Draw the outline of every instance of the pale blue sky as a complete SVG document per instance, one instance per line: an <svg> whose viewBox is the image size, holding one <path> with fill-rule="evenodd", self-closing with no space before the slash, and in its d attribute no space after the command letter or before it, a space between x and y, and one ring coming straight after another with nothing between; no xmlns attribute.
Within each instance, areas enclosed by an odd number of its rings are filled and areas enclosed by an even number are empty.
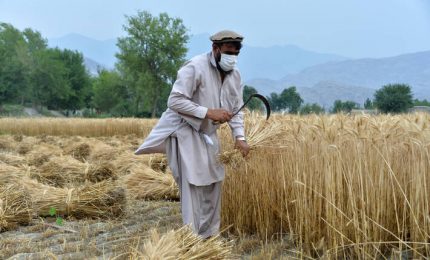
<svg viewBox="0 0 430 260"><path fill-rule="evenodd" d="M156 15L161 12L166 12L171 16L181 18L191 34L212 33L221 29L230 28L243 34L247 45L264 47L276 45L293 44L309 50L339 54L353 58L368 57L383 57L418 51L430 50L430 0L266 0L262 1L238 0L234 1L222 0L215 1L193 0L184 1L174 0L68 0L0 0L0 21L10 23L20 29L28 27L38 30L47 38L55 38L71 33L77 33L100 40L115 38L123 35L122 26L125 22L124 15L134 15L139 10L147 10Z"/></svg>

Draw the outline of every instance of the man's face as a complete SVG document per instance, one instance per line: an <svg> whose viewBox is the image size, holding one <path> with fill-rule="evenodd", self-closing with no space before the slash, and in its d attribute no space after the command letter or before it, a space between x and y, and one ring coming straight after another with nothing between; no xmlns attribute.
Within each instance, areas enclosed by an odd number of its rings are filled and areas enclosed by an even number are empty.
<svg viewBox="0 0 430 260"><path fill-rule="evenodd" d="M213 50L214 56L217 62L219 62L221 58L221 53L227 54L230 55L239 55L240 51L241 50L238 50L234 44L230 43L223 43L219 48L217 45L213 44Z"/></svg>

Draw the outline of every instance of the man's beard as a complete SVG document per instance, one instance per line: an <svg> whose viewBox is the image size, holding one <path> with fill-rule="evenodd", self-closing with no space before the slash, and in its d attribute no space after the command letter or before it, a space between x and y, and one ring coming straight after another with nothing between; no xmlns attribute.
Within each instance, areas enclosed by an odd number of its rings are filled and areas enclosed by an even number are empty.
<svg viewBox="0 0 430 260"><path fill-rule="evenodd" d="M230 74L233 70L228 71L224 71L219 64L219 63L216 59L216 66L219 71L224 73L225 74Z"/></svg>

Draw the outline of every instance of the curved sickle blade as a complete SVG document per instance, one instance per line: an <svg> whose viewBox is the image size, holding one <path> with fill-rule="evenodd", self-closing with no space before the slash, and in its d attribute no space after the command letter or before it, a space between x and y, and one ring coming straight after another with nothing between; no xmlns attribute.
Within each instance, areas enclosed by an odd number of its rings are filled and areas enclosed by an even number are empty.
<svg viewBox="0 0 430 260"><path fill-rule="evenodd" d="M266 120L269 119L271 112L270 104L269 103L267 99L263 96L261 94L255 93L256 94L252 94L245 102L233 115L233 116L235 115L245 107L250 101L253 97L255 97L259 99L264 103L266 110Z"/></svg>

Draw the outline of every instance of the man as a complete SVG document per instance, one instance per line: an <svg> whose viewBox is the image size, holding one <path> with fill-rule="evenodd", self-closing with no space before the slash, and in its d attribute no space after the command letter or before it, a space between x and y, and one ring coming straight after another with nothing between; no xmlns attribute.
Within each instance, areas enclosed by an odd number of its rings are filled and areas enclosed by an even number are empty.
<svg viewBox="0 0 430 260"><path fill-rule="evenodd" d="M235 140L235 147L240 150L243 156L247 155L250 149L245 140L244 132L243 115L240 111L236 116L232 116L243 103L240 73L236 68L237 58L241 49L243 37L236 32L225 30L217 33L210 37L212 44L212 52L194 57L185 63L179 71L168 100L168 109L164 112L159 121L144 142L135 153L166 153L174 178L180 189L181 211L184 224L191 224L194 232L205 238L219 233L220 223L221 195L221 184L224 178L224 167L216 160L219 153L219 141L216 132L220 124L228 122Z"/></svg>

